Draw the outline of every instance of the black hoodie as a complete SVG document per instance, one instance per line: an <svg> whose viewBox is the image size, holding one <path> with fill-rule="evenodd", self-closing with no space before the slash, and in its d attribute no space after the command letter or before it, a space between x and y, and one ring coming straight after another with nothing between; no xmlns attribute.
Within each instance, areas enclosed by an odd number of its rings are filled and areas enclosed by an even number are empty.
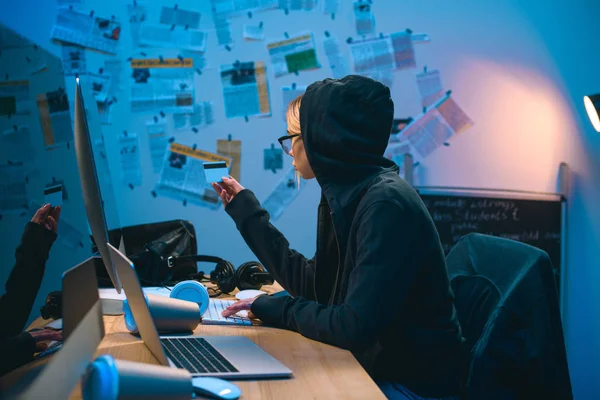
<svg viewBox="0 0 600 400"><path fill-rule="evenodd" d="M307 157L322 191L318 215L316 256L309 260L290 248L287 240L269 221L269 216L250 190L244 189L225 207L250 248L265 267L293 297L260 296L251 307L252 312L267 324L296 331L309 338L350 350L374 380L399 382L419 395L429 397L451 396L459 393L459 353L462 337L454 306L443 252L434 223L416 191L398 176L398 167L383 155L388 142L393 116L393 104L388 87L371 79L360 76L348 76L339 80L326 79L312 84L306 90L300 106L300 124Z"/></svg>

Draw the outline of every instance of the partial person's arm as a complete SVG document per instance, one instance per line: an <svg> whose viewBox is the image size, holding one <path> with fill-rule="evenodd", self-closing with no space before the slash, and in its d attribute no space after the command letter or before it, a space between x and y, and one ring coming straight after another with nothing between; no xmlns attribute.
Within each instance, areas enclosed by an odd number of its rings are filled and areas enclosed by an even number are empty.
<svg viewBox="0 0 600 400"><path fill-rule="evenodd" d="M15 255L16 261L5 287L6 291L0 298L0 315L2 319L0 326L0 340L16 336L24 329L42 281L45 269L45 265L51 247L57 236L54 232L35 222L29 222L26 227L21 240L21 244L17 247ZM5 353L1 353L2 359L6 359Z"/></svg>
<svg viewBox="0 0 600 400"><path fill-rule="evenodd" d="M252 313L267 324L296 331L309 338L353 351L360 351L362 347L370 344L382 330L388 326L397 315L393 310L403 306L410 288L414 281L420 260L425 252L420 250L419 240L415 231L408 228L416 226L410 217L405 216L401 208L394 204L381 202L370 206L360 218L356 239L357 243L356 264L350 275L347 294L343 304L328 306L300 297L293 298L287 297L258 296L251 305ZM394 290L388 290L391 284Z"/></svg>
<svg viewBox="0 0 600 400"><path fill-rule="evenodd" d="M36 349L36 341L28 332L24 332L7 339L0 339L0 354L3 354L0 358L0 376L1 376L22 365L32 360Z"/></svg>
<svg viewBox="0 0 600 400"><path fill-rule="evenodd" d="M259 203L252 191L245 189L235 195L225 209L235 222L238 229L249 247L266 269L274 278L277 282L293 296L301 296L311 300L315 300L314 287L314 258L309 260L295 250L291 249L289 243L280 231L275 228L270 222L270 217L268 213Z"/></svg>

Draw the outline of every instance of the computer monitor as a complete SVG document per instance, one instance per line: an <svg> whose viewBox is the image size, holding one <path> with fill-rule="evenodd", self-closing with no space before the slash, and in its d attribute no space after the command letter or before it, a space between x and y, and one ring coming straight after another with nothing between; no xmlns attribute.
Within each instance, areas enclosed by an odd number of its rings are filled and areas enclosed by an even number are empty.
<svg viewBox="0 0 600 400"><path fill-rule="evenodd" d="M84 97L89 98L85 88L80 79L76 77L76 87L74 113L74 139L76 156L88 222L96 245L111 281L118 293L121 293L122 287L108 249L107 244L109 242L108 229L104 212L104 205L101 195L99 182L94 158L90 128L100 130L98 119L93 118L91 126L88 122L87 113L84 103Z"/></svg>

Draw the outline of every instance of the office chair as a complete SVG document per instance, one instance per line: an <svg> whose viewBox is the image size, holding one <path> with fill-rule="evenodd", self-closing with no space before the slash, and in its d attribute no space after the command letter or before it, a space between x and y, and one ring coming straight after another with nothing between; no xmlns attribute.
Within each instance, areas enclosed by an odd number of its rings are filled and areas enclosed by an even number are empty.
<svg viewBox="0 0 600 400"><path fill-rule="evenodd" d="M465 341L461 359L463 392L461 397L468 399L573 399L566 355L557 288L550 259L544 251L517 241L475 233L471 233L460 239L446 258L458 317Z"/></svg>

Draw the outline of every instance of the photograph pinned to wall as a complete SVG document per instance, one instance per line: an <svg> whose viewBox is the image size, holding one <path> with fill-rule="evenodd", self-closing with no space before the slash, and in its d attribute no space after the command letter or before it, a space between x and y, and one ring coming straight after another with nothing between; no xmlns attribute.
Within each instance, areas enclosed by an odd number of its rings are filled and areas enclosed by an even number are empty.
<svg viewBox="0 0 600 400"><path fill-rule="evenodd" d="M294 168L290 168L281 179L273 190L261 204L269 213L272 221L277 220L303 189L308 182L295 174Z"/></svg>
<svg viewBox="0 0 600 400"><path fill-rule="evenodd" d="M26 210L29 202L28 197L26 183L26 171L23 164L17 163L6 165L0 165L0 214L19 214Z"/></svg>
<svg viewBox="0 0 600 400"><path fill-rule="evenodd" d="M142 175L140 157L139 137L136 133L123 132L118 138L118 143L120 158L120 166L122 183L129 186L140 186L142 183Z"/></svg>
<svg viewBox="0 0 600 400"><path fill-rule="evenodd" d="M129 19L131 35L131 39L132 47L135 48L139 47L140 43L140 32L142 24L147 20L147 7L144 3L135 1L134 0L133 4L127 4L127 11Z"/></svg>
<svg viewBox="0 0 600 400"><path fill-rule="evenodd" d="M406 31L402 31L374 38L361 40L354 40L349 42L349 46L353 62L354 70L356 73L361 74L371 70L381 70L385 69L397 71L416 67L415 53L411 38L411 33Z"/></svg>
<svg viewBox="0 0 600 400"><path fill-rule="evenodd" d="M217 139L217 148L216 152L221 155L231 158L230 169L230 175L241 183L241 140L232 140L231 136L227 139Z"/></svg>
<svg viewBox="0 0 600 400"><path fill-rule="evenodd" d="M57 90L37 95L36 99L46 150L52 150L58 148L60 144L72 141L73 137L72 124L70 115L68 99L65 91L62 87Z"/></svg>
<svg viewBox="0 0 600 400"><path fill-rule="evenodd" d="M429 108L427 109L408 124L398 134L399 143L389 145L386 151L394 153L397 146L404 146L407 142L410 146L410 153L413 155L415 162L419 162L429 155L435 150L446 143L455 135L463 132L474 124L473 122L447 93Z"/></svg>
<svg viewBox="0 0 600 400"><path fill-rule="evenodd" d="M160 16L160 23L165 24L171 26L178 26L194 29L198 29L200 22L201 14L195 11L187 10L177 7L170 7L162 6Z"/></svg>
<svg viewBox="0 0 600 400"><path fill-rule="evenodd" d="M32 103L30 100L30 93L29 80L16 80L14 81L6 81L0 82L0 116L5 116L9 117L17 115L28 115L31 113Z"/></svg>
<svg viewBox="0 0 600 400"><path fill-rule="evenodd" d="M226 117L229 118L256 116L271 116L271 111L266 73L266 68L263 62L240 62L238 61L232 64L221 65L220 72Z"/></svg>
<svg viewBox="0 0 600 400"><path fill-rule="evenodd" d="M243 39L247 41L261 41L265 39L264 28L262 23L257 25L243 24Z"/></svg>
<svg viewBox="0 0 600 400"><path fill-rule="evenodd" d="M282 114L284 122L286 119L287 108L291 102L306 91L307 85L294 85L289 86L284 86L280 89L282 89Z"/></svg>
<svg viewBox="0 0 600 400"><path fill-rule="evenodd" d="M12 162L28 162L34 159L35 152L32 143L30 126L26 124L24 125L15 125L3 131L0 135L0 162L4 163L9 160Z"/></svg>
<svg viewBox="0 0 600 400"><path fill-rule="evenodd" d="M371 0L362 0L358 1L355 1L353 5L355 21L356 35L363 36L370 35L375 33L375 20L372 9L373 4Z"/></svg>
<svg viewBox="0 0 600 400"><path fill-rule="evenodd" d="M153 58L151 59L134 59L130 61L131 75L134 81L131 87L131 111L138 113L153 113L159 110L165 113L192 113L194 101L194 72L192 59L188 58L181 59L175 58L163 59Z"/></svg>
<svg viewBox="0 0 600 400"><path fill-rule="evenodd" d="M417 83L421 98L422 107L428 107L437 101L441 97L445 94L442 86L440 74L439 70L435 70L427 71L426 69L422 72L417 74Z"/></svg>
<svg viewBox="0 0 600 400"><path fill-rule="evenodd" d="M63 71L66 76L73 76L77 75L80 76L86 74L86 56L85 49L82 47L77 45L63 44L62 47L62 61Z"/></svg>
<svg viewBox="0 0 600 400"><path fill-rule="evenodd" d="M91 85L92 92L97 102L103 102L107 100L108 95L111 83L111 76L106 73L98 74L100 73L93 73L89 72L88 74Z"/></svg>
<svg viewBox="0 0 600 400"><path fill-rule="evenodd" d="M121 31L121 26L120 22L114 19L107 19L94 16L93 13L86 13L78 10L64 7L58 9L56 20L51 32L51 38L63 42L75 44L107 53L116 54Z"/></svg>
<svg viewBox="0 0 600 400"><path fill-rule="evenodd" d="M217 209L221 203L220 199L212 187L210 183L206 181L204 170L204 162L217 162L224 161L229 168L231 162L230 158L220 155L197 149L177 143L171 143L166 153L158 182L155 189L158 195L185 202L184 204L194 204L207 207L213 209Z"/></svg>
<svg viewBox="0 0 600 400"><path fill-rule="evenodd" d="M313 11L317 5L317 0L279 0L279 9L291 11Z"/></svg>
<svg viewBox="0 0 600 400"><path fill-rule="evenodd" d="M175 48L199 52L204 52L206 49L207 33L203 31L179 28L177 29L171 29L171 27L163 25L153 25L145 23L140 26L139 46L144 46L170 49Z"/></svg>
<svg viewBox="0 0 600 400"><path fill-rule="evenodd" d="M179 130L199 128L203 128L214 123L214 119L213 106L212 102L205 101L193 105L193 113L189 114L172 114L173 126L174 130Z"/></svg>
<svg viewBox="0 0 600 400"><path fill-rule="evenodd" d="M91 239L86 239L85 235L70 222L69 219L61 215L59 224L58 225L58 230L57 241L67 248L74 251L81 248L86 247L86 244L91 244ZM37 210L43 206L36 200L31 200L28 205L28 219L31 219Z"/></svg>
<svg viewBox="0 0 600 400"><path fill-rule="evenodd" d="M146 132L150 150L150 155L154 173L160 173L161 169L162 169L164 157L168 147L167 128L167 124L164 122L155 122L154 120L146 123Z"/></svg>
<svg viewBox="0 0 600 400"><path fill-rule="evenodd" d="M269 170L275 173L279 170L283 169L283 149L275 147L272 143L270 148L264 149L263 154L264 159L263 160L263 166L264 170Z"/></svg>
<svg viewBox="0 0 600 400"><path fill-rule="evenodd" d="M340 79L349 74L350 70L347 60L342 56L338 40L330 35L323 39L323 44L325 51L332 73L332 77L336 79Z"/></svg>
<svg viewBox="0 0 600 400"><path fill-rule="evenodd" d="M280 77L289 74L305 70L310 70L320 68L317 58L314 37L312 33L304 33L281 40L273 41L267 44L267 49L269 54L275 77Z"/></svg>

